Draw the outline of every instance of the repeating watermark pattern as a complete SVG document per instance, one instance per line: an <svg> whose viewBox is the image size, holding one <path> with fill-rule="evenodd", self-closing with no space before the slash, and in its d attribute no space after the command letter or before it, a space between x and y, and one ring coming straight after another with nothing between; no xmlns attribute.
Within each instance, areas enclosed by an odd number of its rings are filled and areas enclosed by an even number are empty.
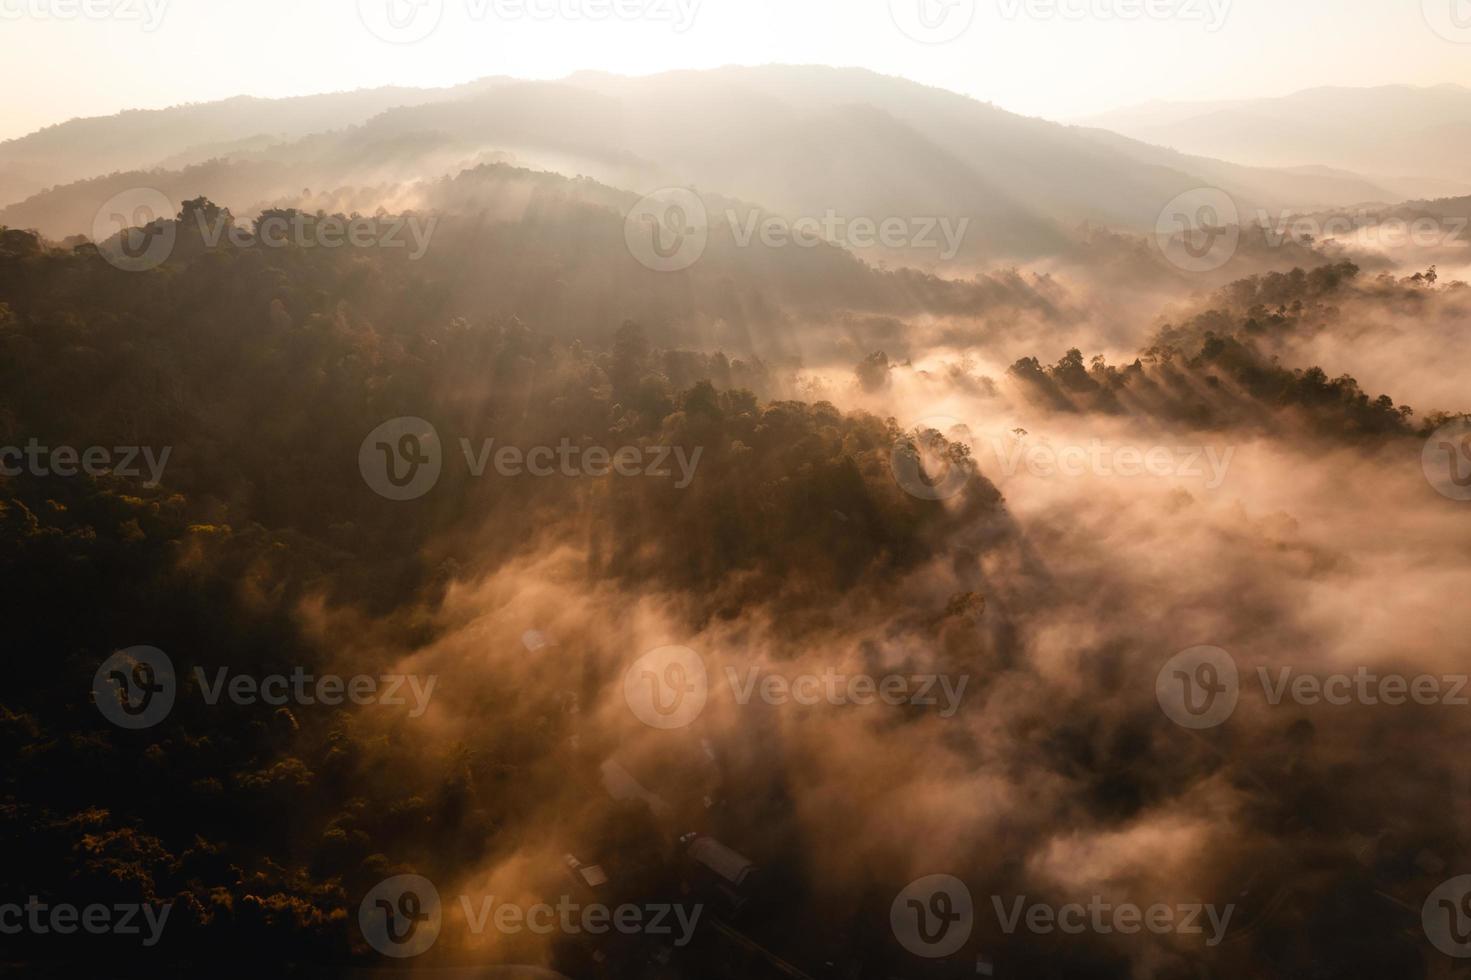
<svg viewBox="0 0 1471 980"><path fill-rule="evenodd" d="M646 22L667 24L675 33L682 34L693 28L702 0L461 0L467 20L479 24L489 20L499 23L530 21ZM430 37L442 24L446 10L446 0L357 0L359 19L369 32L382 41L394 44L413 44Z"/></svg>
<svg viewBox="0 0 1471 980"><path fill-rule="evenodd" d="M226 220L223 210L210 217L196 211L196 219L201 239L207 247L215 248L224 240L239 249L259 247L270 248L335 249L340 248L410 250L407 259L417 261L427 253L439 221L439 215L316 215L293 209L289 214L281 212L264 214L250 226Z"/></svg>
<svg viewBox="0 0 1471 980"><path fill-rule="evenodd" d="M1201 730L1215 727L1225 722L1234 712L1240 697L1239 672L1235 661L1226 650L1212 646L1197 646L1178 653L1161 668L1156 679L1156 695L1162 710L1172 721L1188 729Z"/></svg>
<svg viewBox="0 0 1471 980"><path fill-rule="evenodd" d="M146 469L148 476L143 485L152 488L160 485L173 448L164 446L160 451L150 447L128 446L107 447L93 446L82 449L70 446L46 446L33 436L24 446L0 446L0 475L12 477L28 474L38 477L74 477L80 474L97 478L109 474L132 478L141 477Z"/></svg>
<svg viewBox="0 0 1471 980"><path fill-rule="evenodd" d="M470 477L483 478L488 470L505 478L530 477L602 478L610 476L672 479L676 489L684 490L694 481L704 447L625 446L614 449L601 446L581 447L564 437L556 446L542 445L527 448L511 445L497 445L494 437L481 440L478 446L466 437L458 441ZM419 417L403 417L390 420L374 429L359 447L359 468L366 484L386 499L401 501L421 498L436 485L442 470L443 456L436 427Z"/></svg>
<svg viewBox="0 0 1471 980"><path fill-rule="evenodd" d="M1288 243L1310 244L1321 239L1353 238L1356 243L1391 250L1407 248L1465 248L1471 245L1464 234L1471 219L1450 216L1438 217L1424 216L1411 220L1394 217L1382 218L1366 208L1355 212L1317 215L1284 210L1274 215L1266 209L1257 209L1255 217L1269 247L1278 247Z"/></svg>
<svg viewBox="0 0 1471 980"><path fill-rule="evenodd" d="M1471 501L1471 419L1460 419L1440 427L1427 441L1422 452L1422 468L1429 483L1441 495L1456 501Z"/></svg>
<svg viewBox="0 0 1471 980"><path fill-rule="evenodd" d="M976 19L978 0L889 0L890 15L897 28L910 39L925 44L944 44L958 39L970 29Z"/></svg>
<svg viewBox="0 0 1471 980"><path fill-rule="evenodd" d="M409 708L409 717L417 719L427 712L439 676L395 674L345 676L333 674L314 674L299 666L290 673L261 676L231 673L228 667L217 668L212 676L202 667L194 668L195 685L206 704L216 707L223 699L237 705L306 706L376 705ZM137 646L111 655L99 668L93 679L93 698L103 716L120 727L133 730L149 728L165 720L172 711L177 695L177 682L171 658L155 647Z"/></svg>
<svg viewBox="0 0 1471 980"><path fill-rule="evenodd" d="M1422 909L1422 923L1427 936L1434 947L1447 956L1460 959L1471 958L1471 875L1462 875L1442 883L1427 898Z"/></svg>
<svg viewBox="0 0 1471 980"><path fill-rule="evenodd" d="M1434 32L1445 40L1459 44L1471 44L1471 0L1422 0L1422 7L1426 21Z"/></svg>
<svg viewBox="0 0 1471 980"><path fill-rule="evenodd" d="M267 248L335 249L340 248L410 249L408 259L415 262L426 255L439 220L437 215L351 216L309 214L300 210L268 212L252 223L236 222L226 209L196 209L191 212L200 241L208 249L218 249L224 242L236 249ZM160 190L145 187L128 189L107 200L94 215L92 230L101 255L111 264L126 272L148 271L166 262L177 246L179 226L175 219L180 213L172 200Z"/></svg>
<svg viewBox="0 0 1471 980"><path fill-rule="evenodd" d="M969 939L974 926L974 908L971 892L962 880L947 874L934 874L912 881L893 900L890 911L891 930L902 947L917 956L929 959L949 956L961 949Z"/></svg>
<svg viewBox="0 0 1471 980"><path fill-rule="evenodd" d="M1057 447L1044 443L992 437L991 446L1002 473L1009 477L1023 471L1040 478L1093 476L1125 478L1154 477L1204 480L1206 490L1216 490L1224 484L1236 447L1226 447L1223 452L1212 446L1199 447L1110 445L1093 438L1086 446L1076 444Z"/></svg>
<svg viewBox="0 0 1471 980"><path fill-rule="evenodd" d="M169 902L157 905L146 903L94 903L81 906L65 903L48 904L32 894L24 904L12 902L0 904L0 934L71 935L79 931L93 935L139 936L144 947L153 947L159 943L172 906Z"/></svg>
<svg viewBox="0 0 1471 980"><path fill-rule="evenodd" d="M427 951L437 940L442 924L442 911L439 893L432 882L423 876L407 874L392 877L378 884L364 898L360 905L358 919L361 932L371 947L383 955L395 958L409 958Z"/></svg>
<svg viewBox="0 0 1471 980"><path fill-rule="evenodd" d="M144 32L152 33L161 26L171 0L0 0L0 21L39 20L68 21L82 20L131 22L139 24Z"/></svg>
<svg viewBox="0 0 1471 980"><path fill-rule="evenodd" d="M495 895L457 895L467 933L478 936L492 930L505 936L528 932L537 935L603 935L613 932L625 935L669 936L677 948L690 944L703 912L703 906L663 903L623 904L613 907L597 902L583 903L563 894L555 903L543 902L526 905L498 900ZM420 955L432 947L444 929L444 914L438 890L430 880L420 875L407 874L389 878L373 888L358 907L361 932L371 947L389 957L406 958Z"/></svg>
<svg viewBox="0 0 1471 980"><path fill-rule="evenodd" d="M737 247L746 248L756 241L768 248L802 247L812 248L825 244L839 245L852 249L886 248L896 250L935 251L943 261L953 260L962 248L972 219L934 216L900 217L847 217L830 208L822 217L804 217L793 220L752 210L743 217L736 210L727 209L725 216Z"/></svg>
<svg viewBox="0 0 1471 980"><path fill-rule="evenodd" d="M673 478L675 489L685 489L693 482L704 447L695 447L688 451L679 446L623 447L613 450L601 446L579 447L564 437L556 447L544 445L524 449L508 445L496 447L494 438L484 439L477 449L470 440L461 438L460 447L471 476L482 477L489 464L497 475L508 477L527 475L535 477L586 477L599 478L611 475L630 477Z"/></svg>
<svg viewBox="0 0 1471 980"><path fill-rule="evenodd" d="M163 651L151 646L135 646L115 653L102 662L94 676L92 688L94 702L107 720L124 729L139 730L154 726L166 718L172 709L177 691L177 684L172 661Z"/></svg>
<svg viewBox="0 0 1471 980"><path fill-rule="evenodd" d="M926 216L848 216L830 208L821 215L804 216L794 219L753 209L743 212L728 208L722 216L736 248L749 248L757 244L769 249L812 248L827 245L858 250L880 248L934 253L941 261L952 261L962 249L972 220L968 217ZM698 194L687 188L663 188L639 200L625 217L625 241L631 255L643 266L657 272L682 272L697 263L707 250L712 229L709 208Z"/></svg>
<svg viewBox="0 0 1471 980"><path fill-rule="evenodd" d="M864 706L876 704L894 706L939 707L939 717L950 719L958 711L970 678L967 674L957 677L941 674L887 675L878 678L868 674L845 674L828 667L821 673L802 673L790 676L756 667L747 668L743 673L732 667L725 667L725 678L736 702L744 707L754 699L769 705L778 706L793 703L804 706L823 704Z"/></svg>
<svg viewBox="0 0 1471 980"><path fill-rule="evenodd" d="M1202 187L1189 190L1175 197L1162 208L1157 219L1155 232L1157 245L1167 261L1181 270L1194 273L1210 272L1225 266L1237 252L1241 235L1239 210L1233 198L1226 191L1212 187Z"/></svg>
<svg viewBox="0 0 1471 980"><path fill-rule="evenodd" d="M970 431L964 423L946 416L931 416L921 420L910 430L896 439L890 451L890 470L900 488L915 498L932 501L952 498L963 491L977 472L976 463L969 457Z"/></svg>
<svg viewBox="0 0 1471 980"><path fill-rule="evenodd" d="M173 220L178 212L174 202L166 195L154 188L143 187L125 189L104 202L95 213L92 226L92 238L105 260L122 271L141 272L156 268L165 262L172 253L177 239L177 226Z"/></svg>
<svg viewBox="0 0 1471 980"><path fill-rule="evenodd" d="M293 704L303 706L323 705L336 707L348 703L360 706L376 705L409 708L408 718L418 719L427 711L438 681L438 675L411 675L405 674L359 675L313 674L300 667L294 668L291 674L273 674L262 677L237 673L232 676L227 666L218 668L211 679L204 669L196 667L194 671L196 683L206 703L214 707L224 698L237 705L247 706L259 703L274 706Z"/></svg>
<svg viewBox="0 0 1471 980"><path fill-rule="evenodd" d="M1300 673L1289 665L1271 670L1264 667L1257 668L1256 674L1269 704L1276 707L1286 699L1303 706L1372 706L1431 705L1466 706L1471 703L1464 693L1471 675L1418 675L1411 677L1399 674L1379 674L1361 666L1352 674L1342 672L1323 675Z"/></svg>
<svg viewBox="0 0 1471 980"><path fill-rule="evenodd" d="M702 198L689 188L661 188L640 199L625 216L625 243L630 253L639 263L656 272L675 272L687 270L700 260L708 245L710 232L708 211Z"/></svg>
<svg viewBox="0 0 1471 980"><path fill-rule="evenodd" d="M1466 234L1471 219L1454 216L1386 217L1366 207L1352 212L1312 213L1258 208L1250 218L1269 249L1291 244L1310 246L1322 240L1348 240L1359 247L1385 250L1463 248L1471 244ZM1175 266L1187 272L1211 272L1228 264L1240 247L1243 215L1231 195L1218 188L1195 188L1174 198L1160 213L1156 226L1156 239L1162 254Z"/></svg>
<svg viewBox="0 0 1471 980"><path fill-rule="evenodd" d="M1295 667L1287 665L1272 668L1258 667L1254 673L1268 705L1276 708L1286 700L1303 707L1387 706L1396 707L1407 705L1464 707L1471 703L1467 690L1471 675L1448 675L1381 673L1362 665L1352 672L1320 674L1301 672ZM1183 727L1200 730L1217 727L1229 719L1238 705L1241 692L1240 674L1233 656L1219 647L1204 646L1188 649L1170 659L1156 677L1156 696L1165 715Z"/></svg>
<svg viewBox="0 0 1471 980"><path fill-rule="evenodd" d="M683 947L689 944L703 912L703 906L664 903L624 904L612 907L602 903L580 903L565 895L559 897L555 905L543 902L525 906L496 900L495 896L479 896L460 895L459 900L470 934L479 935L492 926L496 932L512 935L525 932L541 935L560 933L568 935L603 935L613 931L626 935L640 934L673 937L673 946Z"/></svg>
<svg viewBox="0 0 1471 980"><path fill-rule="evenodd" d="M366 436L359 450L359 468L364 481L375 493L389 500L402 501L416 499L426 494L437 484L443 466L443 452L437 431L431 423L419 417L398 417L382 423Z"/></svg>
<svg viewBox="0 0 1471 980"><path fill-rule="evenodd" d="M1035 20L1098 21L1158 21L1197 22L1203 24L1207 33L1216 33L1224 27L1230 13L1233 0L996 0L1001 16L1010 22L1022 17Z"/></svg>
<svg viewBox="0 0 1471 980"><path fill-rule="evenodd" d="M933 673L875 675L839 671L830 667L818 672L784 673L757 666L741 669L727 665L721 672L734 703L745 708L755 702L775 707L789 705L874 706L937 708L940 718L951 719L959 710L970 679L969 675L955 676ZM637 718L649 726L665 730L683 728L693 723L702 713L711 695L710 673L701 655L686 646L665 646L645 654L630 666L624 676L624 700Z"/></svg>
<svg viewBox="0 0 1471 980"><path fill-rule="evenodd" d="M645 724L656 729L669 730L681 728L690 724L703 712L709 693L708 675L701 655L687 647L672 645L652 650L642 656L629 667L624 676L623 690L625 702L636 717Z"/></svg>
<svg viewBox="0 0 1471 980"><path fill-rule="evenodd" d="M1017 896L1008 901L998 894L991 899L1001 930L1009 936L1023 928L1029 932L1042 935L1057 933L1079 935L1084 933L1133 935L1145 932L1157 935L1202 935L1207 947L1215 947L1223 941L1235 908L1234 903L1219 907L1213 904L1152 904L1146 907L1131 903L1109 903L1100 895L1093 895L1087 903L1069 903L1058 906L1028 900L1027 896Z"/></svg>

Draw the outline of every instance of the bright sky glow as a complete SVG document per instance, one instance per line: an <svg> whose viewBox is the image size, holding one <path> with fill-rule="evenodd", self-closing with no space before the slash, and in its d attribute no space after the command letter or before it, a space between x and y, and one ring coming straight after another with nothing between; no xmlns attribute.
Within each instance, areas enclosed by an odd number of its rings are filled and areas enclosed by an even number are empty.
<svg viewBox="0 0 1471 980"><path fill-rule="evenodd" d="M10 138L68 118L247 94L280 96L393 84L438 87L492 74L551 79L585 68L640 75L669 69L777 62L861 66L964 92L1022 113L1066 120L1149 99L1208 99L1279 95L1319 85L1471 83L1471 0L0 0L0 138ZM413 43L388 43L371 33L418 33L437 18L437 28ZM900 22L916 35L938 39L960 32L946 43L923 43L901 31Z"/></svg>

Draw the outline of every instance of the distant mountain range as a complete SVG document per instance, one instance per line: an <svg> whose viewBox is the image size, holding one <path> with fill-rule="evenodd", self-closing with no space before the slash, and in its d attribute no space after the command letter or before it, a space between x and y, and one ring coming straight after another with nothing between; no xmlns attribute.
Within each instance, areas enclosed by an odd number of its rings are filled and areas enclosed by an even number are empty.
<svg viewBox="0 0 1471 980"><path fill-rule="evenodd" d="M1248 166L1158 146L1096 127L1069 126L1014 114L962 95L859 69L773 66L628 77L585 72L554 83L491 78L445 90L383 89L280 100L238 99L65 123L0 146L0 224L35 228L52 237L89 232L98 206L119 189L154 186L178 200L203 194L243 215L270 203L320 207L327 193L333 207L403 206L406 188L489 162L513 162L642 193L666 186L693 186L795 218L836 213L843 218L969 218L965 258L1031 257L1052 253L1084 222L1132 230L1152 229L1169 200L1195 187L1220 186L1244 208L1325 208L1404 200L1424 188L1321 166L1304 170ZM1343 163L1328 142L1313 162Z"/></svg>
<svg viewBox="0 0 1471 980"><path fill-rule="evenodd" d="M1152 102L1091 117L1080 122L1185 152L1219 157L1266 167L1303 167L1328 164L1372 176L1383 185L1412 197L1447 196L1471 192L1471 88L1449 84L1432 87L1390 86L1370 88L1322 87L1278 98L1217 102Z"/></svg>

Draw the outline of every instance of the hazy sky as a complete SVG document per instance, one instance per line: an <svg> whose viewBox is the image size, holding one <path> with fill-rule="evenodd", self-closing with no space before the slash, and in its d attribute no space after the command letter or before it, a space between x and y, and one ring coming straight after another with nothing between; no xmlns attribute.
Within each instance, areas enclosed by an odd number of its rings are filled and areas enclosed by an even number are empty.
<svg viewBox="0 0 1471 980"><path fill-rule="evenodd" d="M390 84L443 85L494 74L551 79L585 67L633 74L680 68L776 62L857 65L965 92L1015 111L1065 119L1154 98L1187 99L1276 95L1315 85L1471 83L1471 0L0 0L0 138L10 138L67 118L247 94L275 96ZM411 43L387 43L367 26L394 38L428 35Z"/></svg>

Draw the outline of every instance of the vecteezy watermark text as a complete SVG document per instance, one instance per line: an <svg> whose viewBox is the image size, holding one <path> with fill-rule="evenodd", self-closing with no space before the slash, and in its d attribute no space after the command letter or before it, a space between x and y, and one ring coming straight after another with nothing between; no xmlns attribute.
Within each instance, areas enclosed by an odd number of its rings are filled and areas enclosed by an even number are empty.
<svg viewBox="0 0 1471 980"><path fill-rule="evenodd" d="M438 681L438 675L425 676L396 674L343 676L332 674L315 675L300 667L295 667L290 675L274 674L261 677L237 673L231 676L228 667L217 668L212 681L203 668L196 667L194 671L196 682L206 703L216 706L223 696L237 705L251 705L258 702L275 706L291 704L339 706L345 703L360 705L409 706L409 718L419 718L426 712Z"/></svg>
<svg viewBox="0 0 1471 980"><path fill-rule="evenodd" d="M1137 905L1131 902L1113 903L1096 894L1087 901L1054 905L1030 900L1024 895L1007 897L993 894L991 901L1000 930L1009 936L1023 930L1042 935L1057 933L1076 935L1091 932L1098 935L1151 933L1205 936L1205 946L1216 947L1224 938L1236 906L1199 903ZM931 959L952 955L964 945L973 931L976 913L971 893L963 880L947 874L931 874L907 884L891 902L890 923L895 938L907 950L921 957Z"/></svg>
<svg viewBox="0 0 1471 980"><path fill-rule="evenodd" d="M1211 446L1196 447L1109 445L1095 438L1086 445L1065 445L1059 447L1017 439L1009 440L993 436L991 444L1002 473L1012 477L1024 468L1030 475L1046 478L1056 476L1079 478L1086 476L1133 478L1146 476L1205 479L1205 489L1216 490L1224 483L1235 449L1227 446L1223 452Z"/></svg>
<svg viewBox="0 0 1471 980"><path fill-rule="evenodd" d="M545 22L554 20L600 22L609 21L667 23L675 33L683 34L693 26L701 0L459 0L466 19L477 24L490 20L500 23L523 21ZM423 40L437 31L444 18L448 0L357 0L358 16L364 27L379 40L395 44L412 44Z"/></svg>
<svg viewBox="0 0 1471 980"><path fill-rule="evenodd" d="M1389 250L1408 248L1466 248L1471 245L1465 233L1471 219L1453 216L1435 217L1423 215L1412 219L1380 215L1365 208L1352 213L1337 213L1325 215L1298 213L1286 210L1274 215L1266 209L1258 209L1255 216L1269 247L1279 247L1287 243L1310 244L1321 239L1353 239L1355 243Z"/></svg>
<svg viewBox="0 0 1471 980"><path fill-rule="evenodd" d="M144 486L155 487L160 484L173 447L156 450L152 447L125 446L111 447L94 446L82 449L70 446L48 447L32 436L24 446L0 446L0 475L12 477L26 473L39 477L73 477L79 474L96 477L112 474L125 477L137 477L143 475L138 466L140 459L149 474Z"/></svg>
<svg viewBox="0 0 1471 980"><path fill-rule="evenodd" d="M0 934L71 935L80 930L91 935L143 935L143 947L153 947L159 942L172 906L167 903L159 905L144 903L88 904L82 907L66 903L47 904L32 894L24 904L12 903L0 904Z"/></svg>
<svg viewBox="0 0 1471 980"><path fill-rule="evenodd" d="M81 20L139 22L143 31L152 33L161 25L171 0L0 0L0 21L14 21L24 19L66 21Z"/></svg>
<svg viewBox="0 0 1471 980"><path fill-rule="evenodd" d="M1278 707L1286 700L1303 707L1330 706L1398 707L1407 705L1463 707L1471 705L1467 692L1471 674L1407 674L1377 671L1363 665L1350 672L1307 673L1287 664L1273 667L1259 666L1254 672L1268 706ZM1201 645L1172 656L1156 676L1156 696L1166 716L1183 727L1199 730L1220 726L1235 713L1242 691L1241 675L1235 659L1223 648Z"/></svg>
<svg viewBox="0 0 1471 980"><path fill-rule="evenodd" d="M970 677L928 673L875 675L827 668L819 672L781 672L758 666L742 669L726 666L722 672L733 702L744 707L755 701L772 706L794 705L873 706L939 708L939 716L948 720L958 712ZM649 726L667 730L688 726L701 715L711 695L710 677L703 656L685 646L664 646L644 654L624 672L624 701L636 718Z"/></svg>
<svg viewBox="0 0 1471 980"><path fill-rule="evenodd" d="M750 248L754 243L770 249L807 248L829 245L856 250L883 248L896 251L930 252L943 261L951 261L962 251L971 218L928 215L853 216L829 209L822 214L793 218L769 214L754 208L743 211L727 208L723 217L735 248ZM701 196L689 188L662 188L638 200L625 217L625 241L630 254L645 267L658 272L679 272L690 268L704 256L713 230L710 212Z"/></svg>
<svg viewBox="0 0 1471 980"><path fill-rule="evenodd" d="M957 712L970 678L966 674L956 678L940 674L893 674L877 677L867 674L846 674L827 667L822 673L800 673L793 676L753 667L744 670L744 677L736 668L726 667L724 673L736 703L747 706L755 697L767 704L777 706L792 703L805 706L821 704L840 705L939 706L939 717L948 719Z"/></svg>
<svg viewBox="0 0 1471 980"><path fill-rule="evenodd" d="M695 447L687 453L683 447L639 447L627 446L611 451L602 446L578 447L565 438L555 447L543 445L524 450L515 446L495 447L495 439L487 438L476 449L468 439L459 440L471 476L482 476L490 462L499 476L514 477L524 474L536 477L563 476L567 477L640 476L667 478L676 476L670 468L671 461L679 470L674 484L676 489L684 489L692 482L704 447Z"/></svg>
<svg viewBox="0 0 1471 980"><path fill-rule="evenodd" d="M1074 935L1090 932L1101 935L1116 933L1128 935L1146 932L1158 935L1204 935L1207 924L1211 930L1204 943L1208 947L1216 947L1223 939L1236 906L1229 904L1221 908L1211 904L1152 904L1146 907L1131 903L1109 903L1100 895L1093 895L1087 903L1069 903L1058 906L1028 900L1026 896L1017 896L1008 902L998 895L991 898L1002 932L1011 935L1023 927L1029 932L1045 935L1057 932Z"/></svg>
<svg viewBox="0 0 1471 980"><path fill-rule="evenodd" d="M614 449L602 446L578 446L565 436L557 444L526 447L496 444L496 438L482 439L478 445L466 437L458 441L470 477L482 478L488 469L501 477L645 477L674 480L674 488L683 490L693 482L704 447L625 446ZM359 448L359 470L366 484L383 498L400 501L416 499L428 493L437 483L443 467L444 452L436 428L428 421L415 417L400 417L384 423L369 433Z"/></svg>
<svg viewBox="0 0 1471 980"><path fill-rule="evenodd" d="M748 248L755 239L768 248L800 247L813 248L826 243L841 245L851 249L868 249L878 247L891 249L934 250L943 261L954 260L962 246L972 219L934 216L912 217L846 217L829 208L822 217L802 217L795 220L751 210L743 217L733 208L724 213L737 247Z"/></svg>
<svg viewBox="0 0 1471 980"><path fill-rule="evenodd" d="M1011 22L1023 16L1033 20L1102 21L1174 21L1203 23L1208 33L1215 33L1224 27L1234 0L996 0L1001 16Z"/></svg>
<svg viewBox="0 0 1471 980"><path fill-rule="evenodd" d="M438 675L381 674L345 676L331 673L315 674L298 665L290 674L246 675L221 666L211 674L200 666L193 669L196 688L207 705L214 706L225 700L238 705L324 705L334 707L346 704L409 707L409 718L421 718L428 708L438 681ZM136 646L115 653L102 662L93 679L93 700L104 717L120 727L135 730L151 727L163 721L171 712L179 692L171 657L154 646Z"/></svg>
<svg viewBox="0 0 1471 980"><path fill-rule="evenodd" d="M541 902L525 905L497 900L496 895L459 895L457 903L466 933L478 936L490 930L510 935L528 932L533 934L604 935L613 932L628 935L672 936L674 946L684 947L691 941L704 908L700 905L658 903L607 905L599 902L583 903L563 894L555 903ZM422 875L396 875L373 887L359 906L359 924L365 939L377 951L393 958L408 958L428 951L445 927L443 903L434 884Z"/></svg>

